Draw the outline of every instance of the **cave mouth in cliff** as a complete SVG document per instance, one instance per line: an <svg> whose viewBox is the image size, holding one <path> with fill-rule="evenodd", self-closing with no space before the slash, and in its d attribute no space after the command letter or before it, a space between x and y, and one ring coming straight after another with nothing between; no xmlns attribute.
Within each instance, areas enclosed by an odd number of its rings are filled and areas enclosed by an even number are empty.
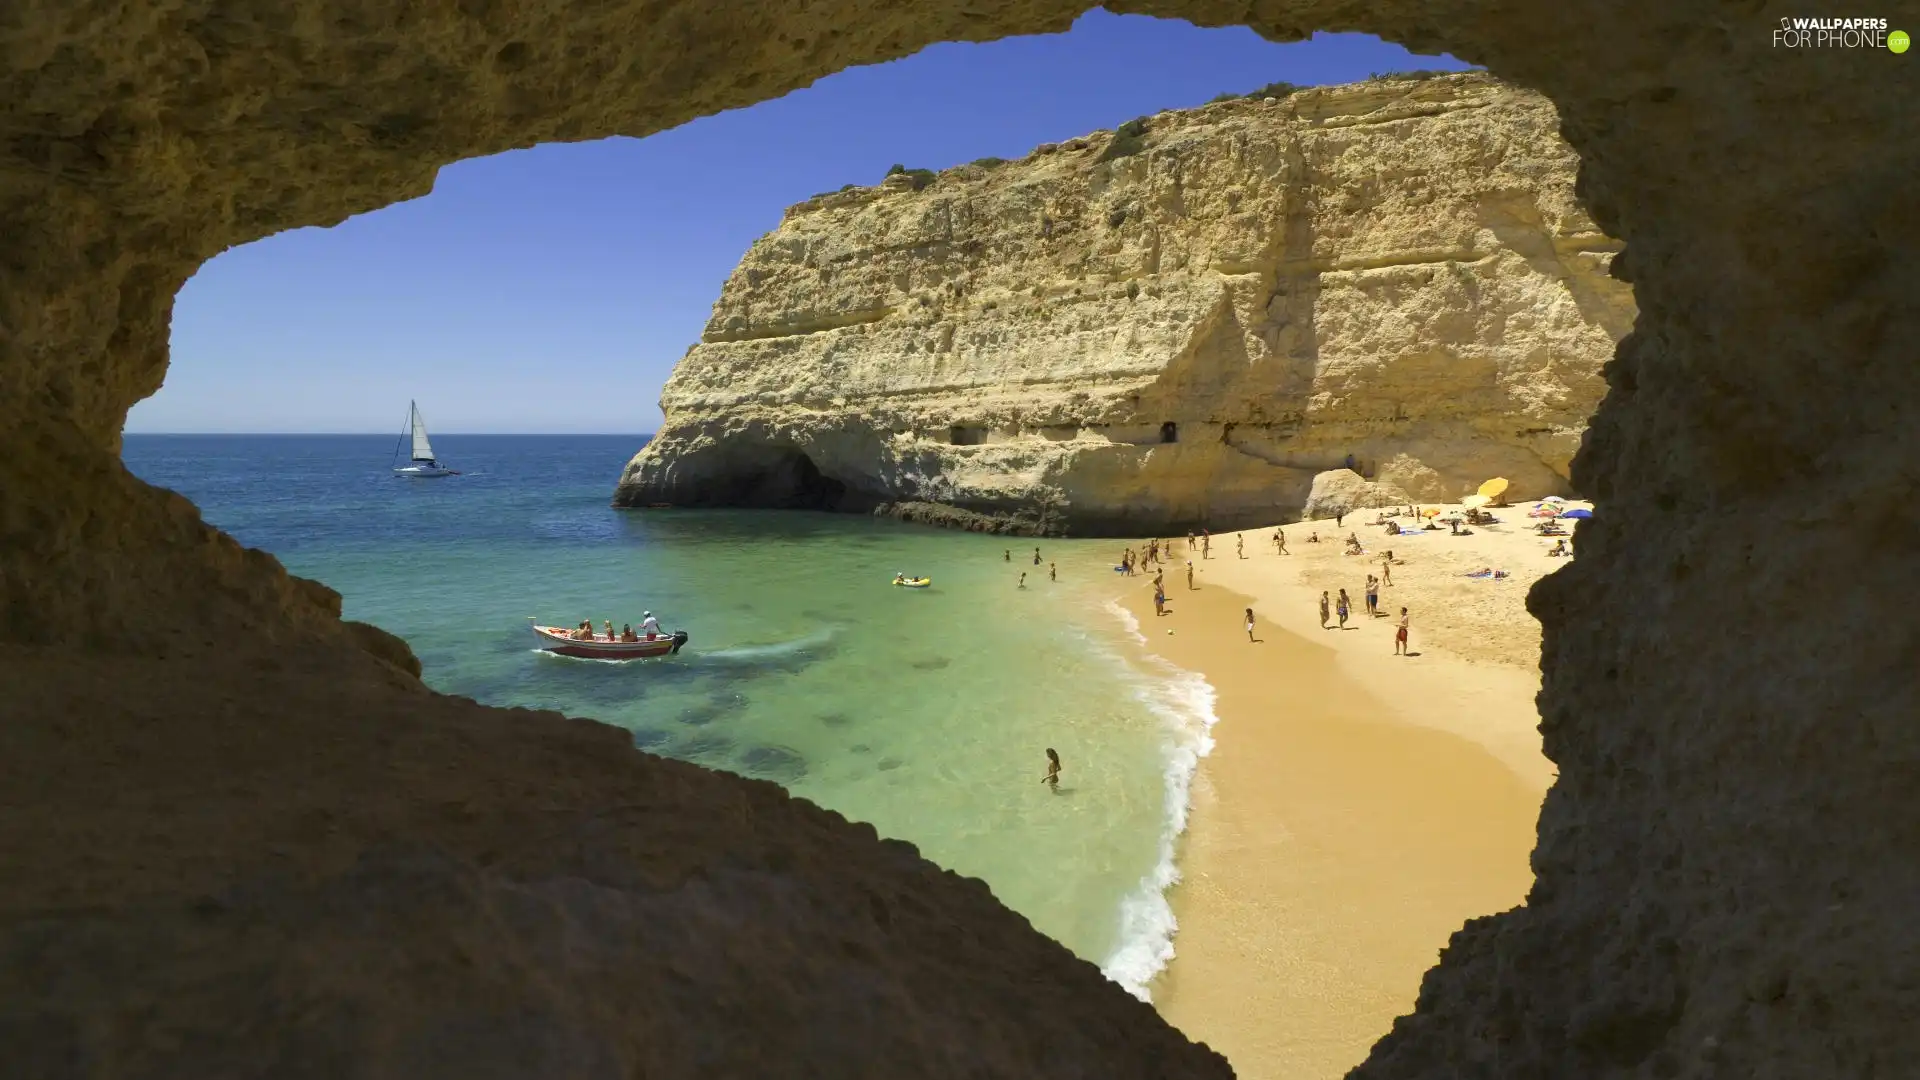
<svg viewBox="0 0 1920 1080"><path fill-rule="evenodd" d="M682 500L686 504L793 510L847 510L851 493L847 484L823 473L807 453L794 445L762 444L750 452L732 457L693 498Z"/></svg>

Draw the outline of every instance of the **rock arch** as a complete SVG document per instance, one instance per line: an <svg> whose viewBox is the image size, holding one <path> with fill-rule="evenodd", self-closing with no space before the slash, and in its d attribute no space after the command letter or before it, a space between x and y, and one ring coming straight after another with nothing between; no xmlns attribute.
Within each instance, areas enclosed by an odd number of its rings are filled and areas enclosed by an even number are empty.
<svg viewBox="0 0 1920 1080"><path fill-rule="evenodd" d="M833 1061L839 1076L962 1058L1012 1075L1069 1060L1085 1075L1219 1075L1220 1068L962 883L772 789L637 757L608 763L615 739L594 726L431 697L413 680L403 644L338 619L338 598L203 526L189 504L130 479L115 456L125 410L162 381L171 297L199 263L229 246L426 193L440 164L543 141L644 134L932 43L1066 29L1080 5L1017 0L773 4L459 0L425 5L238 0L0 15L0 657L5 939L93 943L47 990L19 949L0 949L0 990L35 1005L37 1049L77 1054L90 1018L187 985L185 960L141 983L112 963L230 944L230 993L255 976L331 993L316 1012L255 1011L257 1063L305 1039L433 1056L479 1025L529 1070L686 1069L710 1052L731 1067ZM1467 925L1360 1075L1858 1075L1913 1055L1913 762L1920 753L1920 617L1912 612L1920 370L1894 319L1920 293L1919 114L1911 106L1912 59L1877 51L1772 48L1779 5L1696 1L1122 0L1113 9L1250 27L1277 40L1350 29L1480 63L1555 100L1595 219L1628 246L1615 271L1636 284L1641 318L1608 370L1610 390L1574 467L1603 510L1580 530L1581 559L1532 595L1546 629L1541 728L1562 776L1544 806L1529 905ZM673 976L598 971L547 983L539 928L567 924L606 948L635 948L622 919L659 918L694 933L718 909L746 928L737 942L672 952ZM367 933L404 933L406 897L452 914L422 943L388 953L380 985L329 984L288 949L307 911L342 955L374 955ZM788 1019L729 1040L698 992L740 990L740 962L790 960L750 1001ZM485 987L523 1019L490 1027L407 996L428 986ZM813 987L854 972L870 989L840 1012L780 1012ZM657 1025L635 1036L593 1008L627 1000ZM309 768L289 773L264 747L311 738ZM1008 962L961 962L955 924ZM125 1061L160 1061L167 1052L135 1027ZM357 932L340 915L388 896ZM386 842L402 835L432 847L406 856ZM513 757L549 767L536 789ZM435 770L453 760L490 788ZM349 1004L382 1017L354 1027Z"/></svg>

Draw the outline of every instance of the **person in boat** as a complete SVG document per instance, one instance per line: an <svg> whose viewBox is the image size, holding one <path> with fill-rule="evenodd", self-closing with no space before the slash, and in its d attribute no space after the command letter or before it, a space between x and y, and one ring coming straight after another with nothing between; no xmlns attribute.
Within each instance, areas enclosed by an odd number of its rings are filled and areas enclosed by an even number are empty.
<svg viewBox="0 0 1920 1080"><path fill-rule="evenodd" d="M653 640L661 635L661 627L651 611L645 611L643 617L641 632L646 640Z"/></svg>
<svg viewBox="0 0 1920 1080"><path fill-rule="evenodd" d="M623 624L619 640L625 643L629 643L639 641L638 637L631 628L630 624Z"/></svg>
<svg viewBox="0 0 1920 1080"><path fill-rule="evenodd" d="M605 637L608 642L613 642L617 640L613 627L610 620L604 620Z"/></svg>
<svg viewBox="0 0 1920 1080"><path fill-rule="evenodd" d="M575 640L591 640L593 636L590 620L583 620L573 631L570 636Z"/></svg>
<svg viewBox="0 0 1920 1080"><path fill-rule="evenodd" d="M906 583L906 579L903 573L897 571L892 583L896 585L902 585Z"/></svg>

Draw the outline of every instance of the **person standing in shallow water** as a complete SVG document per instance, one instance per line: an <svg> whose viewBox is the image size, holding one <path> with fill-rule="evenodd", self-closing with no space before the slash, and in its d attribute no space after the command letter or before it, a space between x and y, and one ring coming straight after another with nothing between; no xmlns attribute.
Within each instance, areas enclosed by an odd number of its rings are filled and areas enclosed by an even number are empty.
<svg viewBox="0 0 1920 1080"><path fill-rule="evenodd" d="M1057 582L1057 566L1053 563L1048 563L1050 581Z"/></svg>
<svg viewBox="0 0 1920 1080"><path fill-rule="evenodd" d="M1046 772L1042 779L1042 783L1047 784L1054 793L1058 793L1058 784L1062 766L1057 752L1052 748L1046 748L1045 753L1048 760L1048 764Z"/></svg>
<svg viewBox="0 0 1920 1080"><path fill-rule="evenodd" d="M1034 550L1033 561L1033 565L1037 566L1041 564L1042 560L1040 554L1040 550L1037 546Z"/></svg>
<svg viewBox="0 0 1920 1080"><path fill-rule="evenodd" d="M1025 580L1027 576L1027 572L1021 572L1019 578L1017 588L1021 589L1025 589Z"/></svg>
<svg viewBox="0 0 1920 1080"><path fill-rule="evenodd" d="M1400 611L1395 638L1395 655L1408 655L1409 621L1408 609L1404 607Z"/></svg>
<svg viewBox="0 0 1920 1080"><path fill-rule="evenodd" d="M1003 557L1004 561L1010 563L1011 559L1011 553L1009 548L1004 551Z"/></svg>

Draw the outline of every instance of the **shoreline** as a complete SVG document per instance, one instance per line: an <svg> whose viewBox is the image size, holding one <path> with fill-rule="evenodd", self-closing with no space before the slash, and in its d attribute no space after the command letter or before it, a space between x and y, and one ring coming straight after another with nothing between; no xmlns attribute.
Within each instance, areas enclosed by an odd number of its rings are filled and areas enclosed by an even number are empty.
<svg viewBox="0 0 1920 1080"><path fill-rule="evenodd" d="M1422 976L1463 921L1519 905L1532 883L1530 859L1538 810L1555 770L1541 754L1537 730L1538 626L1523 609L1524 591L1560 561L1543 557L1547 541L1526 533L1525 509L1500 510L1504 525L1457 537L1446 531L1399 538L1349 520L1339 529L1331 519L1286 525L1290 555L1275 555L1270 528L1245 531L1247 556L1236 558L1234 533L1215 536L1211 560L1192 552L1197 590L1185 588L1183 538L1167 575L1168 615L1153 614L1150 573L1115 581L1116 602L1139 624L1144 653L1206 680L1215 694L1211 752L1197 762L1169 903L1175 920L1172 959L1148 987L1168 1021L1227 1055L1243 1078L1342 1076L1413 1005ZM1411 657L1393 656L1393 619L1366 617L1361 586L1389 545L1395 550L1394 585L1381 588L1381 611L1412 610ZM1345 631L1318 627L1318 592L1343 587L1352 595L1354 613ZM1461 577L1477 563L1510 571L1500 581ZM1367 557L1342 556L1346 534L1361 534ZM1255 608L1257 644L1247 642L1241 609Z"/></svg>

